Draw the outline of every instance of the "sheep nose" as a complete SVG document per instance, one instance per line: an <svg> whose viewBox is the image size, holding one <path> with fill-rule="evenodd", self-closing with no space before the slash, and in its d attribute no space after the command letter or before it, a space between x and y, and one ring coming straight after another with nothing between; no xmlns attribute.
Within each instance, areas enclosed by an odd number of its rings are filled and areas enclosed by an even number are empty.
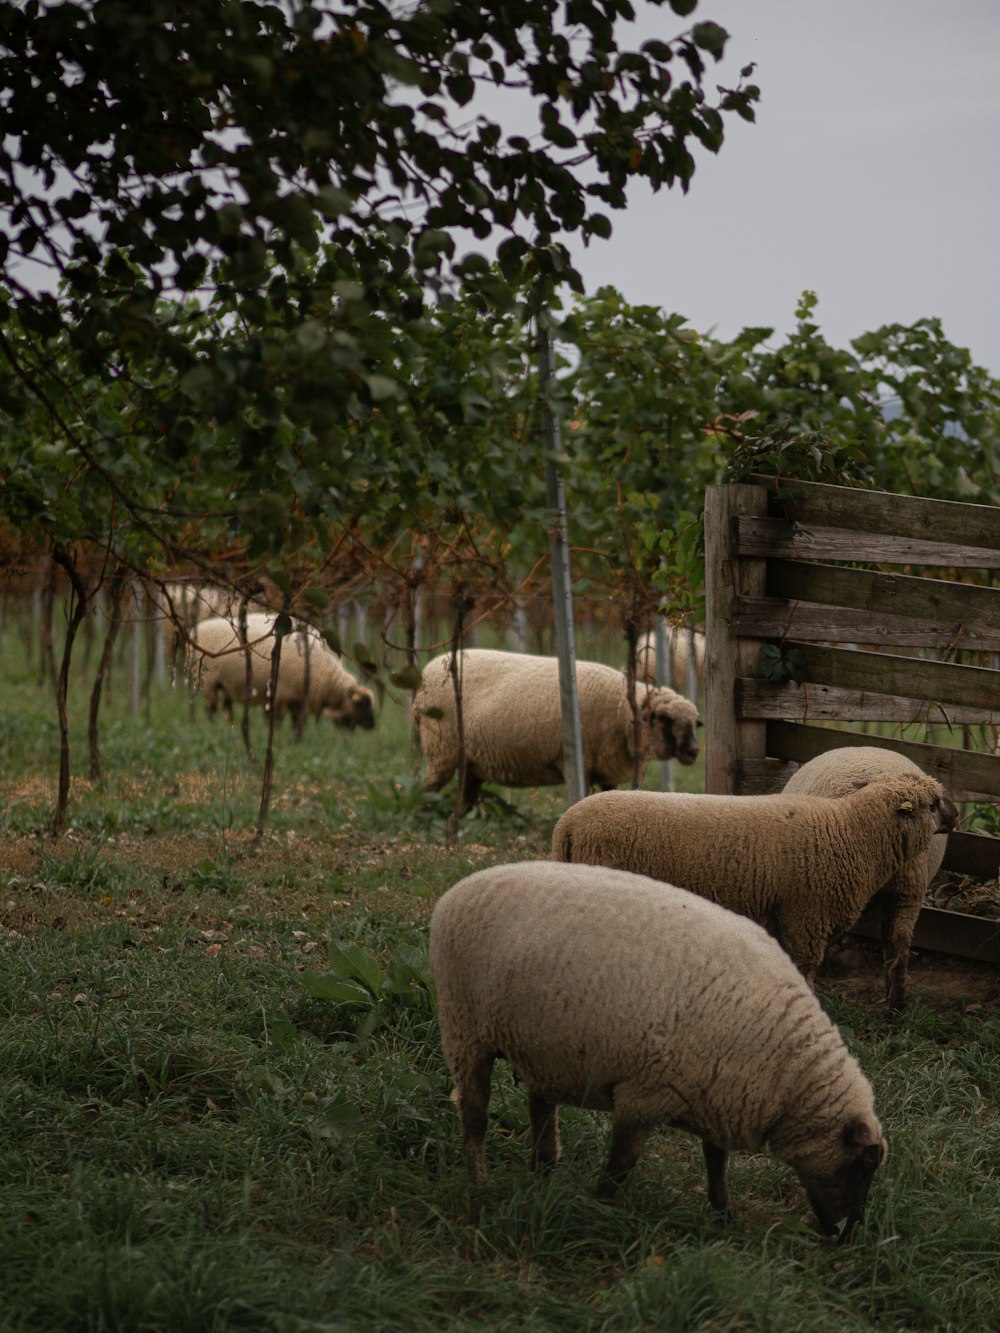
<svg viewBox="0 0 1000 1333"><path fill-rule="evenodd" d="M936 811L936 832L947 833L953 830L959 822L959 813L957 808L947 797L943 797L937 804Z"/></svg>

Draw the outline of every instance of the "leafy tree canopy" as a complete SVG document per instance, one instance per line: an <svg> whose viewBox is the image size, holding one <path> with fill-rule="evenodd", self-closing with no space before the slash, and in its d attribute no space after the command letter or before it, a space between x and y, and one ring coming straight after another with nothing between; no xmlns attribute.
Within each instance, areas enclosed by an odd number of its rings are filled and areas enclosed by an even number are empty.
<svg viewBox="0 0 1000 1333"><path fill-rule="evenodd" d="M426 319L460 289L485 313L530 295L536 307L564 284L579 288L565 239L604 239L633 179L688 188L697 146L718 151L728 114L753 119L756 86L705 92L708 67L722 55L727 35L718 24L693 18L697 0L662 0L666 35L628 49L629 0L432 0L411 4L356 0L30 0L0 8L0 359L0 411L22 424L3 470L20 525L61 540L114 531L135 562L174 561L231 545L247 561L287 560L309 543L330 544L327 522L392 521L387 498L394 490L420 508L420 496L452 509L468 486L460 461L498 373L463 356L446 364L445 403L437 402L426 356ZM515 509L524 459L497 456L490 493ZM431 424L445 419L451 442L426 453ZM513 132L499 106L513 98L524 133ZM498 242L497 261L459 246Z"/></svg>
<svg viewBox="0 0 1000 1333"><path fill-rule="evenodd" d="M27 321L47 333L62 313L54 297L41 297L25 283L24 260L42 264L63 281L70 321L84 321L81 341L98 339L88 312L96 301L108 349L128 353L153 336L151 302L161 295L219 285L251 322L260 323L268 295L277 298L325 233L348 276L359 279L375 310L384 305L387 275L431 278L450 263L467 279L488 284L488 265L480 254L457 255L452 229L466 229L479 239L506 232L499 256L508 277L527 267L542 276L578 284L560 237L579 231L586 241L612 231L606 211L624 208L629 178L686 188L694 170L691 141L717 152L727 111L752 119L756 87L720 90L714 105L702 89L707 61L721 57L727 34L715 22L697 22L671 39L646 41L638 51L620 48L623 23L634 15L628 0L430 0L414 5L324 0L150 0L139 6L128 0L29 0L0 14L2 142L0 200L7 221L3 274ZM538 130L530 135L506 133L496 118L477 109L477 89L519 90L531 106ZM697 0L669 0L675 15L690 16ZM416 309L420 287L402 293Z"/></svg>

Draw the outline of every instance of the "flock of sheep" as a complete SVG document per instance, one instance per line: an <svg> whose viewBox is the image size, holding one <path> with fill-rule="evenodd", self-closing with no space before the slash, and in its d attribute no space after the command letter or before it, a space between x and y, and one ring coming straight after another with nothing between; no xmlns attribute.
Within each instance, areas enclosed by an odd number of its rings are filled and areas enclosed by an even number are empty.
<svg viewBox="0 0 1000 1333"><path fill-rule="evenodd" d="M823 1231L847 1233L860 1218L885 1146L868 1081L818 1002L811 986L831 939L852 926L871 901L882 907L888 1003L894 1010L905 1003L907 959L916 916L958 814L939 784L907 759L877 746L834 749L802 766L779 796L735 797L619 790L651 756L691 764L698 756L696 705L680 689L652 684L652 647L640 652L633 700L623 672L592 662L577 663L586 786L603 789L567 809L554 828L551 860L495 866L462 879L442 896L431 915L430 950L444 1052L456 1086L463 1142L472 1176L482 1176L492 1065L500 1055L510 1061L528 1093L532 1166L552 1165L558 1156L558 1106L568 1103L612 1112L611 1146L598 1194L609 1199L636 1160L651 1129L662 1124L688 1129L703 1140L711 1206L729 1212L726 1159L730 1150L768 1147L797 1172ZM563 783L562 728L557 662L526 654L466 649L459 660L465 776L460 803L473 805L484 781L524 787ZM299 628L285 639L275 698L268 692L274 616L254 611L247 617L245 642L229 614L202 619L187 629L187 663L211 709L244 699L297 715L304 708L346 726L374 726L374 698L315 631ZM455 685L448 653L427 664L411 710L428 788L440 789L460 767ZM673 662L675 685L691 675L691 662Z"/></svg>

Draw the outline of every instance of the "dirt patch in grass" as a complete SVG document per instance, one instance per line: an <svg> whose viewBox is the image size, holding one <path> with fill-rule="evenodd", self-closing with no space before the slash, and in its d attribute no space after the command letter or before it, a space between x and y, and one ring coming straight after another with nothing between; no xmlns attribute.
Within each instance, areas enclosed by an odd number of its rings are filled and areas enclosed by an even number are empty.
<svg viewBox="0 0 1000 1333"><path fill-rule="evenodd" d="M983 1018L1000 1018L1000 968L994 965L925 950L914 950L909 963L910 999L920 1001L935 1012L956 1017L964 1013L978 1014ZM881 953L878 945L858 937L849 937L847 944L829 958L820 979L820 985L865 1008L876 1009L884 1006L884 983Z"/></svg>
<svg viewBox="0 0 1000 1333"><path fill-rule="evenodd" d="M385 913L416 924L426 923L435 900L449 885L480 866L507 859L523 859L538 852L519 844L497 848L469 841L453 849L423 841L361 839L356 829L314 837L294 831L267 834L258 844L250 830L226 834L177 833L160 836L119 833L99 839L72 831L57 840L38 836L0 839L0 872L5 882L0 894L0 925L20 932L47 927L70 930L106 925L120 915L124 901L134 910L142 903L163 924L190 919L193 911L234 914L260 921L314 919L346 909ZM94 867L100 866L100 882L95 882Z"/></svg>

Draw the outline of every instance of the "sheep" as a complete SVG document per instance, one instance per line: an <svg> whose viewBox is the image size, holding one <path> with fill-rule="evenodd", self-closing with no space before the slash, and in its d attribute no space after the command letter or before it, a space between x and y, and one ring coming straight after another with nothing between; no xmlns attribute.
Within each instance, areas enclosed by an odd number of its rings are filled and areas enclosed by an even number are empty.
<svg viewBox="0 0 1000 1333"><path fill-rule="evenodd" d="M468 648L460 655L466 776L461 799L464 809L474 804L484 780L514 787L554 785L563 782L563 731L557 658ZM601 663L578 661L577 678L586 790L595 785L608 789L631 780L634 767L634 722L623 673ZM424 784L430 791L442 788L459 765L454 688L450 670L451 654L442 654L427 664L412 707L419 749L425 760ZM696 706L673 690L638 685L636 693L643 729L643 763L650 747L658 759L676 758L691 765L699 753L695 727L699 724Z"/></svg>
<svg viewBox="0 0 1000 1333"><path fill-rule="evenodd" d="M484 1142L493 1062L506 1057L527 1090L531 1137L530 1168L554 1165L559 1154L558 1105L565 1104L613 1112L610 1154L598 1184L598 1197L610 1201L657 1124L686 1129L702 1138L711 1207L731 1216L725 1172L728 1152L765 1146L797 1172L822 1229L829 1234L846 1218L844 1236L861 1217L872 1178L886 1153L870 1085L798 971L773 939L755 923L684 890L611 868L531 861L490 867L465 877L442 895L431 914L429 956L436 989L443 1050L456 1086L463 1144L473 1179L485 1176Z"/></svg>
<svg viewBox="0 0 1000 1333"><path fill-rule="evenodd" d="M776 937L812 984L832 935L851 928L871 898L910 861L918 857L922 867L931 836L954 826L956 811L935 780L920 772L886 774L840 798L811 795L735 796L640 792L610 792L590 796L570 807L555 825L552 843L553 860L611 866L682 886L758 921Z"/></svg>
<svg viewBox="0 0 1000 1333"><path fill-rule="evenodd" d="M209 583L188 582L167 582L153 587L152 597L161 615L161 628L166 656L172 664L178 656L182 645L187 644L196 625L209 618L226 618L236 624L241 598L233 589ZM252 601L247 604L249 610L264 610L260 602Z"/></svg>
<svg viewBox="0 0 1000 1333"><path fill-rule="evenodd" d="M247 692L246 655L241 649L237 626L226 618L205 619L193 629L188 672L197 679L211 713L217 710L220 698L226 717L231 717L233 700L273 706L276 720L280 722L287 711L296 719L306 704L314 716L330 717L338 726L373 728L375 720L373 691L359 683L315 629L303 626L284 637L274 700L268 699L275 616L267 613L254 613L247 616L247 640L250 656L250 686ZM306 693L305 662L308 651L308 699Z"/></svg>
<svg viewBox="0 0 1000 1333"><path fill-rule="evenodd" d="M886 972L886 999L891 1010L904 1008L906 1000L908 958L915 925L924 898L925 888L939 868L946 849L947 839L946 835L933 838L925 854L908 860L882 886L873 899L882 909L882 941ZM784 791L787 795L813 794L830 797L845 796L863 782L885 773L920 773L919 767L904 755L878 746L836 747L808 761L786 783Z"/></svg>
<svg viewBox="0 0 1000 1333"><path fill-rule="evenodd" d="M668 624L665 628L667 664L667 679L671 687L684 694L689 694L691 689L691 645L693 639L695 658L695 682L699 686L703 683L706 643L704 629L695 627L693 633L686 627L676 627ZM655 633L648 632L639 637L636 650L636 678L651 684L656 684Z"/></svg>

